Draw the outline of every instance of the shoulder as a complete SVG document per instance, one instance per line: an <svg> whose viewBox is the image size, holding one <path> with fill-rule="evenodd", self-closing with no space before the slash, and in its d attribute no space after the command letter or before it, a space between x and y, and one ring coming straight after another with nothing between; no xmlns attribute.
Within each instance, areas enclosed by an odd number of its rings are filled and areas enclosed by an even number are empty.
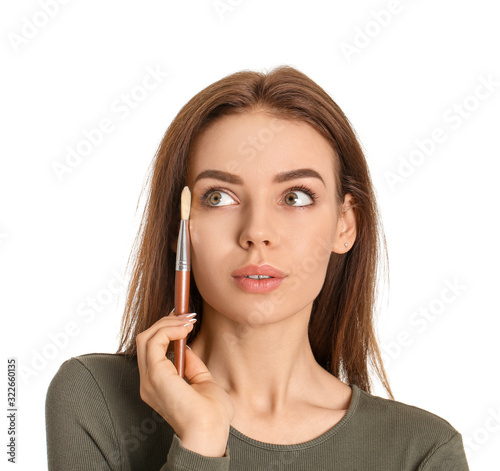
<svg viewBox="0 0 500 471"><path fill-rule="evenodd" d="M446 420L440 416L427 410L402 402L377 396L366 392L366 391L359 389L359 407L358 414L370 423L375 423L379 426L391 427L397 430L411 429L416 432L425 430L426 433L442 435L449 438L458 431Z"/></svg>
<svg viewBox="0 0 500 471"><path fill-rule="evenodd" d="M382 442L392 449L395 454L399 452L408 459L418 463L425 462L440 449L456 445L463 454L461 435L449 422L442 417L430 411L402 402L376 396L358 388L359 392L358 401L353 419L358 426L357 428L364 437L378 437L376 442Z"/></svg>
<svg viewBox="0 0 500 471"><path fill-rule="evenodd" d="M90 353L73 357L63 362L53 379L51 383L59 384L67 382L78 383L91 379L98 383L109 383L113 380L121 379L128 380L138 376L138 369L136 357L129 358L122 354L96 353Z"/></svg>
<svg viewBox="0 0 500 471"><path fill-rule="evenodd" d="M109 403L108 399L112 397L116 403L116 398L125 395L138 395L139 375L136 358L129 358L121 354L91 353L70 358L63 363L51 381L47 391L46 408L59 408L66 405L78 408L93 401Z"/></svg>
<svg viewBox="0 0 500 471"><path fill-rule="evenodd" d="M61 367L64 371L65 367L69 369L76 367L82 366L91 371L107 371L111 369L115 369L117 366L121 368L129 369L138 367L136 357L128 357L123 354L111 353L89 353L73 357L72 357L62 363Z"/></svg>
<svg viewBox="0 0 500 471"><path fill-rule="evenodd" d="M94 463L101 462L102 457L114 466L108 469L145 469L144 462L153 469L160 469L164 463L173 437L173 430L162 417L140 398L140 379L136 357L129 357L119 354L92 353L73 357L64 361L50 383L47 393L45 406L47 435L49 454L54 462L64 461L67 456L66 447L70 450L69 459L80 459L83 464L89 459ZM62 465L56 469L70 469ZM89 465L84 469L98 469Z"/></svg>

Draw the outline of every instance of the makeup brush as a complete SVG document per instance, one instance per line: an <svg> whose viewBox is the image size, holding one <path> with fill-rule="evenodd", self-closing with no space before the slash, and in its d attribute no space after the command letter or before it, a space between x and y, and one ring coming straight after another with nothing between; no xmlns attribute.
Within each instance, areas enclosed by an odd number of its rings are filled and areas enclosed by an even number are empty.
<svg viewBox="0 0 500 471"><path fill-rule="evenodd" d="M181 195L181 217L179 233L177 244L176 262L175 293L175 314L178 315L184 314L189 312L190 266L190 244L189 227L188 229L191 201L191 194L188 186L185 186ZM185 363L185 355L186 339L174 340L174 352L175 366L180 377L184 379Z"/></svg>

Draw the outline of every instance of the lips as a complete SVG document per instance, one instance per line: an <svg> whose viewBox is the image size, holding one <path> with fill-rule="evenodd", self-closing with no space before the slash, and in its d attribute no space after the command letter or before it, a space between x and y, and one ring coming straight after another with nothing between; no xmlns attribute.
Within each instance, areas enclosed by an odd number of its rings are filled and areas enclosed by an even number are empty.
<svg viewBox="0 0 500 471"><path fill-rule="evenodd" d="M240 288L247 292L254 293L265 293L276 289L282 282L286 275L276 268L269 265L263 265L259 266L255 265L250 265L236 270L231 274L234 280Z"/></svg>
<svg viewBox="0 0 500 471"><path fill-rule="evenodd" d="M285 274L276 268L269 265L263 265L259 266L255 265L248 265L248 266L237 269L232 274L233 277L257 276L259 275L264 276L268 276L274 278L284 278Z"/></svg>

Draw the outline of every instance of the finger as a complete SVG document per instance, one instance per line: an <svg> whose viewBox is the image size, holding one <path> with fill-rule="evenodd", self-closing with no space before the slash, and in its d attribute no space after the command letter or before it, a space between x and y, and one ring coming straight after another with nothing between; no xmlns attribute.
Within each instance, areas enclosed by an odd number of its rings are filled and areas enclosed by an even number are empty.
<svg viewBox="0 0 500 471"><path fill-rule="evenodd" d="M164 327L172 327L184 325L190 318L186 319L187 315L183 317L173 315L174 310L172 310L168 316L165 316L157 321L150 327L142 332L136 337L137 357L139 372L140 374L147 371L147 359L146 357L147 343L158 331L160 329ZM189 317L193 318L194 316Z"/></svg>
<svg viewBox="0 0 500 471"><path fill-rule="evenodd" d="M163 317L157 321L150 327L141 333L141 340L146 342L162 328L167 327L173 327L183 325L192 319L196 318L196 313L192 313L179 316L171 315Z"/></svg>
<svg viewBox="0 0 500 471"><path fill-rule="evenodd" d="M196 314L198 313L185 313L173 317L181 319L186 318L191 318L198 315Z"/></svg>
<svg viewBox="0 0 500 471"><path fill-rule="evenodd" d="M175 373L176 371L172 363L166 356L166 352L171 341L179 340L185 338L191 330L194 322L185 322L184 325L169 326L161 328L147 341L146 350L146 366L145 371L149 374L150 371L161 364L168 365L167 367L171 372L170 365L173 366Z"/></svg>
<svg viewBox="0 0 500 471"><path fill-rule="evenodd" d="M190 348L186 348L185 375L186 379L188 380L189 384L198 384L209 381L215 382L206 365L204 363Z"/></svg>
<svg viewBox="0 0 500 471"><path fill-rule="evenodd" d="M167 317L184 317L192 315L196 315L196 313L185 313L177 315L175 313L175 307L169 314Z"/></svg>

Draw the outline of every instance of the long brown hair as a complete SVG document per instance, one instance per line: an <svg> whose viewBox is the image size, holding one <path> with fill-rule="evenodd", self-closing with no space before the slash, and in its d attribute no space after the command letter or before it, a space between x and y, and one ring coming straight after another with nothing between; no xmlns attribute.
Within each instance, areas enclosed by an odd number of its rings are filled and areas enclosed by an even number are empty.
<svg viewBox="0 0 500 471"><path fill-rule="evenodd" d="M386 244L367 163L350 123L339 107L325 91L303 73L289 66L280 66L267 73L243 71L232 74L212 84L197 94L183 107L167 129L152 164L148 178L150 185L148 199L139 230L127 267L132 259L133 265L122 324L120 344L117 352L130 356L136 355L136 336L171 311L174 305L175 255L172 246L178 234L180 194L185 184L188 155L194 140L208 125L221 116L259 109L266 110L281 118L303 121L313 126L331 145L334 151L339 202L347 192L353 195L357 226L356 239L351 249L345 254L331 253L324 286L313 304L309 327L309 337L313 353L318 363L333 375L370 393L373 389L368 366L373 368L390 397L394 399L384 368L374 329L374 321L380 273L385 274L388 263ZM194 340L202 323L202 298L191 275L190 312L198 312L198 319L186 342Z"/></svg>

